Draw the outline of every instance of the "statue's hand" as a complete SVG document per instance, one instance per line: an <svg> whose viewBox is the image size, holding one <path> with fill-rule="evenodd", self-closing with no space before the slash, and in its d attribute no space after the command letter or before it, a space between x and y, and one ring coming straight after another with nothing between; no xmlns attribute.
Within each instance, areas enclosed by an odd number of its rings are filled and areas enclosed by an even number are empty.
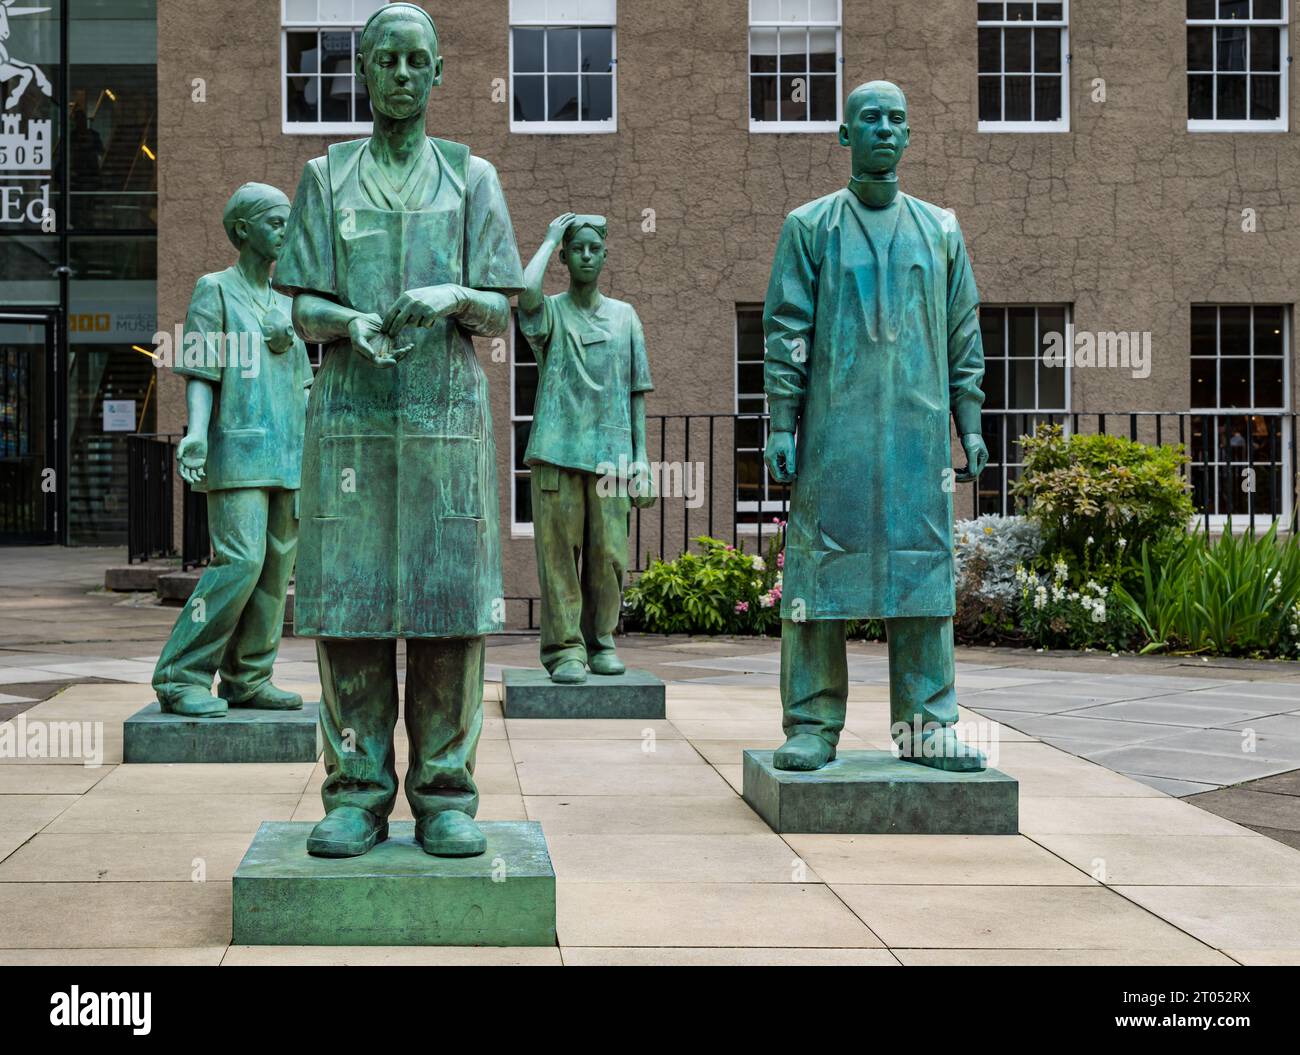
<svg viewBox="0 0 1300 1055"><path fill-rule="evenodd" d="M967 458L967 465L965 470L959 470L955 478L957 482L971 482L977 479L988 463L989 453L981 435L977 434L970 434L962 437L961 442Z"/></svg>
<svg viewBox="0 0 1300 1055"><path fill-rule="evenodd" d="M177 448L178 470L183 480L192 485L202 482L205 476L205 465L208 452L208 443L205 436L190 434L183 438Z"/></svg>
<svg viewBox="0 0 1300 1055"><path fill-rule="evenodd" d="M775 431L769 435L764 454L765 461L772 476L779 483L786 484L791 482L796 478L795 439L793 432Z"/></svg>
<svg viewBox="0 0 1300 1055"><path fill-rule="evenodd" d="M384 317L381 327L384 332L394 338L406 325L429 327L439 320L451 314L461 307L461 289L453 284L441 284L433 286L411 289L400 295Z"/></svg>
<svg viewBox="0 0 1300 1055"><path fill-rule="evenodd" d="M633 463L628 484L628 491L633 505L637 508L643 509L651 507L657 498L654 492L653 480L649 465L643 460L638 459Z"/></svg>
<svg viewBox="0 0 1300 1055"><path fill-rule="evenodd" d="M566 212L557 217L549 224L546 239L557 246L562 242L564 233L576 217L574 212Z"/></svg>
<svg viewBox="0 0 1300 1055"><path fill-rule="evenodd" d="M394 367L413 347L409 344L399 348L393 348L393 342L382 330L382 320L378 314L371 313L355 316L348 326L348 332L354 350L374 365L385 369Z"/></svg>

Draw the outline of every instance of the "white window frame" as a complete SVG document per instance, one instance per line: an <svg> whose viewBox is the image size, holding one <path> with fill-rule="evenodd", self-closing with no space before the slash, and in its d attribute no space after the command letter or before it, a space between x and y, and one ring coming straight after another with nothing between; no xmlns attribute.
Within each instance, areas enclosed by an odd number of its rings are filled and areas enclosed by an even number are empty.
<svg viewBox="0 0 1300 1055"><path fill-rule="evenodd" d="M1032 21L1014 20L987 21L977 18L977 30L983 28L1012 28L1049 29L1055 28L1060 30L1061 70L1058 75L1061 81L1061 117L1054 121L1033 121L978 120L977 130L982 133L1064 133L1070 130L1070 82L1071 62L1069 36L1070 0L1055 0L1063 5L1061 20ZM977 114L978 110L978 81L983 75L979 73L977 55ZM1005 54L1003 54L1001 76L1005 81ZM1031 68L1033 64L1033 51L1031 43Z"/></svg>
<svg viewBox="0 0 1300 1055"><path fill-rule="evenodd" d="M1073 365L1069 352L1074 346L1074 304L1050 301L1029 303L1000 302L981 305L980 311L1000 311L1003 315L1003 347L998 354L990 356L988 349L984 349L985 364L991 358L1003 364L1003 390L1000 396L1003 407L981 410L982 415L995 416L1008 420L1018 416L1026 418L1060 417L1063 422L1063 431L1068 434L1071 426ZM1042 407L1039 386L1039 367L1034 368L1034 407L1006 407L1010 386L1010 363L1027 360L1025 356L1009 357L1010 327L1007 322L1007 312L1017 309L1033 309L1035 313L1035 331L1038 339L1033 362L1041 364L1043 353L1040 313L1045 310L1063 310L1065 332L1062 336L1067 352L1064 367L1049 369L1064 369L1062 407ZM1023 469L1023 461L1014 461L1016 443L1008 438L1005 442L1007 460L1003 460L1003 450L990 451L990 467L1000 475L1004 516L1011 512L1009 468ZM975 514L979 516L977 492Z"/></svg>
<svg viewBox="0 0 1300 1055"><path fill-rule="evenodd" d="M1289 83L1291 62L1289 52L1289 0L1281 0L1281 17L1277 19L1190 19L1184 14L1185 27L1246 27L1271 27L1280 29L1279 52L1280 67L1279 118L1266 120L1236 119L1187 119L1187 130L1193 133L1267 133L1286 132L1289 128ZM1212 47L1213 63L1212 71L1191 71L1186 64L1186 48L1184 48L1184 91L1189 92L1188 78L1195 73L1211 72L1217 77L1217 62L1218 52L1217 43ZM1250 36L1247 32L1246 77L1250 77Z"/></svg>
<svg viewBox="0 0 1300 1055"><path fill-rule="evenodd" d="M618 49L617 0L609 0L613 8L613 19L584 19L578 14L567 14L567 9L572 8L581 11L581 0L547 0L548 12L545 18L517 18L515 14L515 0L510 0L508 51L509 89L507 103L509 110L510 132L521 134L610 134L618 132ZM611 118L604 121L517 121L514 115L514 32L515 28L554 29L581 29L586 28L609 29L611 34Z"/></svg>
<svg viewBox="0 0 1300 1055"><path fill-rule="evenodd" d="M291 20L289 16L289 0L281 0L281 21L280 84L282 132L288 135L338 135L371 132L374 125L369 121L340 121L292 122L288 120L288 78L299 75L288 72L288 34L292 31L317 30L355 33L361 29L373 11L372 0L352 0L352 16L346 20L322 20L319 16L319 1L317 18L313 20ZM319 69L315 75L319 82L322 76ZM360 8L364 13L358 16L356 11Z"/></svg>
<svg viewBox="0 0 1300 1055"><path fill-rule="evenodd" d="M536 415L519 415L516 409L516 349L519 336L519 329L516 312L511 311L509 370L509 459L510 538L534 538L534 521L520 522L517 515L516 486L518 478L531 478L531 469L516 470L516 424L525 421L533 421ZM536 366L538 378L537 388L540 388L541 363Z"/></svg>
<svg viewBox="0 0 1300 1055"><path fill-rule="evenodd" d="M837 0L837 15L834 21L816 20L756 20L753 16L753 0L749 1L750 14L747 35L744 104L750 133L771 134L822 134L837 131L843 122L843 0ZM835 80L836 118L832 121L768 121L756 120L752 113L751 81L757 75L752 72L752 30L757 29L801 28L806 30L817 29L834 29L836 34L836 63Z"/></svg>
<svg viewBox="0 0 1300 1055"><path fill-rule="evenodd" d="M739 388L739 324L741 311L757 312L761 316L763 308L762 304L738 303L733 310L733 412L737 414L768 413L768 408L764 392L764 411L742 411L740 407L741 392ZM759 501L735 501L734 515L744 514L775 515L785 513L785 501L766 497ZM757 535L765 533L764 523L756 524L747 522L734 525L737 533L743 535ZM764 494L767 495L767 474L764 466ZM755 398L759 393L743 393L747 398ZM759 454L760 464L762 464L762 451L760 447ZM735 421L735 428L739 429L739 421ZM766 434L770 434L770 423ZM762 427L761 419L758 423Z"/></svg>
<svg viewBox="0 0 1300 1055"><path fill-rule="evenodd" d="M1190 308L1251 307L1251 363L1255 359L1254 348L1255 308L1281 306L1283 310L1282 387L1282 406L1261 408L1190 408L1189 414L1211 418L1228 418L1262 416L1278 417L1280 423L1279 440L1281 460L1275 464L1279 471L1281 508L1278 513L1256 512L1256 520L1277 521L1284 525L1289 524L1292 515L1294 476L1291 445L1292 420L1291 411L1291 371L1292 337L1294 311L1291 305L1273 302L1251 303L1217 301L1193 303ZM1211 530L1225 531L1230 521L1234 534L1249 531L1249 514L1210 513L1208 519ZM1215 363L1217 372L1219 361L1226 357L1222 353L1221 311L1216 313ZM1220 466L1231 469L1242 462L1211 462L1216 472ZM1196 523L1205 524L1206 516L1202 513L1194 519ZM1187 359L1189 366L1192 360L1190 339ZM1251 371L1252 403L1254 392L1254 375ZM1191 469L1206 464L1192 461ZM1221 387L1216 377L1216 399ZM1214 495L1217 506L1218 491L1216 482ZM1191 440L1189 435L1187 442L1190 458Z"/></svg>

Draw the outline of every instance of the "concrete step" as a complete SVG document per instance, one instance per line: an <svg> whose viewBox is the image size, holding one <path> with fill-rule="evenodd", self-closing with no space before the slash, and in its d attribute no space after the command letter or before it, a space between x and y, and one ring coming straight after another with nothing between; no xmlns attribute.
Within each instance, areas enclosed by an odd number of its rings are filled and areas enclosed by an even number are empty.
<svg viewBox="0 0 1300 1055"><path fill-rule="evenodd" d="M158 589L159 579L164 576L179 571L180 563L178 558L107 567L104 573L104 586L107 590L123 592L152 592Z"/></svg>

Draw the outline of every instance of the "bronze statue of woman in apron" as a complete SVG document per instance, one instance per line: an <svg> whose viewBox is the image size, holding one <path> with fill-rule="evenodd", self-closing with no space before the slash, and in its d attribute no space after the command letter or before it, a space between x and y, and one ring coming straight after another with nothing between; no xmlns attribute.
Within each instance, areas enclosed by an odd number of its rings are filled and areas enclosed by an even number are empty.
<svg viewBox="0 0 1300 1055"><path fill-rule="evenodd" d="M425 107L443 69L434 22L420 7L395 2L379 9L366 25L358 46L357 71L366 81L375 120L371 138L334 145L304 170L275 277L275 286L294 296L294 322L304 339L327 344L308 416L303 473L301 535L295 609L296 633L317 639L327 777L322 791L326 815L309 837L308 852L324 856L358 856L386 837L397 790L393 737L398 711L396 640L407 640L405 715L411 750L405 787L422 847L432 855L465 856L484 852L485 839L473 819L479 800L472 773L482 718L484 635L503 626L495 455L487 386L470 337L501 335L510 324L508 298L523 285L511 221L494 168L461 145L430 138L425 131Z"/></svg>

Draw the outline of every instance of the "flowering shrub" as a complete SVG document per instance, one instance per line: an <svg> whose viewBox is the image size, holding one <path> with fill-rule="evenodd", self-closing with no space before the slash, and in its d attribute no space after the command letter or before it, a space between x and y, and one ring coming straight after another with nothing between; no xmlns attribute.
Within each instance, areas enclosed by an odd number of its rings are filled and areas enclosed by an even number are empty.
<svg viewBox="0 0 1300 1055"><path fill-rule="evenodd" d="M1042 426L1034 436L1021 436L1025 466L1011 493L1027 502L1028 515L1041 526L1045 551L1064 560L1071 568L1115 578L1133 565L1128 555L1162 536L1185 531L1194 512L1183 470L1188 460L1182 446L1149 445L1112 435L1063 435L1061 426Z"/></svg>
<svg viewBox="0 0 1300 1055"><path fill-rule="evenodd" d="M1020 604L1022 589L1016 574L1018 567L1030 564L1038 558L1042 545L1041 531L1035 522L1025 517L986 515L973 520L957 521L954 531L954 565L956 593L955 631L959 639L968 642L1003 640L1016 635L1016 614Z"/></svg>
<svg viewBox="0 0 1300 1055"><path fill-rule="evenodd" d="M654 633L763 634L778 626L783 574L783 521L776 520L777 532L768 539L766 555L752 554L715 538L701 536L694 539L700 553L687 552L672 561L655 560L624 593L624 621L627 628Z"/></svg>
<svg viewBox="0 0 1300 1055"><path fill-rule="evenodd" d="M1090 578L1076 589L1071 586L1069 569L1064 560L1056 559L1049 575L1038 573L1020 566L1015 573L1021 589L1019 626L1026 639L1037 647L1050 648L1123 650L1129 647L1138 627L1130 611L1124 605L1108 606L1111 588Z"/></svg>

